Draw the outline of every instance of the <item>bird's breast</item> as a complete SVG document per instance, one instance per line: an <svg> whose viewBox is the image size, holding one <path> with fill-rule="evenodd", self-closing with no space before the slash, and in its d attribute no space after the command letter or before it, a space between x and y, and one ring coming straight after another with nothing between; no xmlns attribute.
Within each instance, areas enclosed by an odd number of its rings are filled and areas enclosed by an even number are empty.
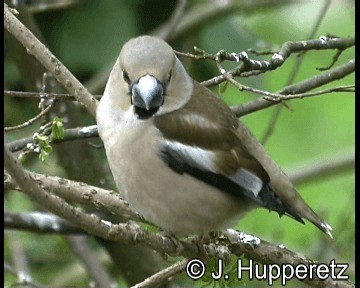
<svg viewBox="0 0 360 288"><path fill-rule="evenodd" d="M108 161L116 183L124 197L133 209L141 214L149 221L172 233L204 233L219 229L225 221L235 216L241 209L241 204L234 200L234 197L207 184L194 178L190 175L177 173L164 162L159 155L163 140L161 133L152 123L151 118L144 121L128 118L130 119L122 119L122 123L110 130L100 132L107 135L104 142L106 150Z"/></svg>

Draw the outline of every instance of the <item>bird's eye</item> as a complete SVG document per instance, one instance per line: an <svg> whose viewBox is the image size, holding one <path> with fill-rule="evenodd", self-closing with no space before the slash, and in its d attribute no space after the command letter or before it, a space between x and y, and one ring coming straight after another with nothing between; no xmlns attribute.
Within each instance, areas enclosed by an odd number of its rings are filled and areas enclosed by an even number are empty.
<svg viewBox="0 0 360 288"><path fill-rule="evenodd" d="M122 75L124 80L129 84L130 83L130 79L128 74L124 69Z"/></svg>

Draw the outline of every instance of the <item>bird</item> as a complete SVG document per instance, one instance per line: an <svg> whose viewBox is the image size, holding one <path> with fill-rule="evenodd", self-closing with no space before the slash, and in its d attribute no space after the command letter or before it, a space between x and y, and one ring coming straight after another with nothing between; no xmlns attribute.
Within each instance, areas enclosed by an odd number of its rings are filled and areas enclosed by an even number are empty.
<svg viewBox="0 0 360 288"><path fill-rule="evenodd" d="M238 132L239 120L230 108L223 102L219 96L190 77L170 45L162 39L147 35L142 35L131 39L124 44L110 74L104 93L97 108L96 114L99 136L103 141L109 166L116 184L122 195L132 208L148 221L173 235L203 235L230 227L252 210L260 207L277 212L280 216L286 215L301 223L307 218L322 231L331 236L331 226L319 217L305 202L296 191L295 198L299 206L292 205L272 188L270 178L267 172L257 159L247 151Z"/></svg>

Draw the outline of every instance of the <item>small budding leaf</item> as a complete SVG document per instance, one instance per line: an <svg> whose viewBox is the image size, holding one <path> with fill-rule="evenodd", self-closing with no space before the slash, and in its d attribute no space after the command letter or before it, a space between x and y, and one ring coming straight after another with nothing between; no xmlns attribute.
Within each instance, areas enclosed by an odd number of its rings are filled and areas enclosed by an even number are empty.
<svg viewBox="0 0 360 288"><path fill-rule="evenodd" d="M64 137L64 130L63 119L56 117L53 120L52 126L52 130L51 134L54 139L63 139Z"/></svg>
<svg viewBox="0 0 360 288"><path fill-rule="evenodd" d="M47 157L52 150L52 148L50 144L50 140L48 136L46 135L40 135L40 134L35 137L35 142L37 143L39 152L39 158L41 161L45 161Z"/></svg>
<svg viewBox="0 0 360 288"><path fill-rule="evenodd" d="M50 151L51 153L52 149L50 145L49 147L50 148L49 150L45 149L41 149L39 155L39 159L44 162L47 158L49 154Z"/></svg>

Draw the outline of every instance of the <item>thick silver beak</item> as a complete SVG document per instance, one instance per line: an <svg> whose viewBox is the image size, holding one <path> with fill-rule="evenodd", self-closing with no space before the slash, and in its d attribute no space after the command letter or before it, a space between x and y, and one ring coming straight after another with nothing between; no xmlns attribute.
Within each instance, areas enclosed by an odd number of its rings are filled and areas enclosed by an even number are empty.
<svg viewBox="0 0 360 288"><path fill-rule="evenodd" d="M148 111L154 108L159 108L163 104L164 98L164 89L160 82L154 77L148 74L141 77L137 83L133 84L131 91L132 91L132 104L137 107L145 109Z"/></svg>

